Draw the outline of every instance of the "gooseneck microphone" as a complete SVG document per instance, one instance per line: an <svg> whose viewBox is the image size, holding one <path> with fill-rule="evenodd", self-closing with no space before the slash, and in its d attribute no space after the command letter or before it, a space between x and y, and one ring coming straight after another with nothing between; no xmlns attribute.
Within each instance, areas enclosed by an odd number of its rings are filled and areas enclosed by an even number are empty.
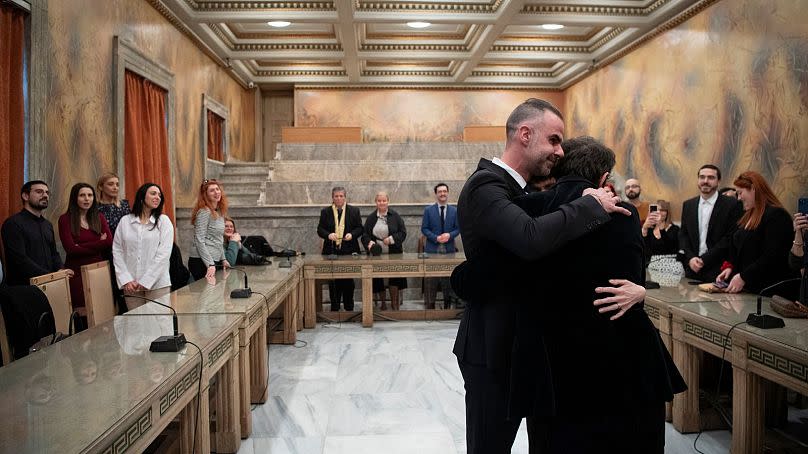
<svg viewBox="0 0 808 454"><path fill-rule="evenodd" d="M248 277L247 272L243 268L231 266L229 267L224 267L224 265L215 265L216 268L223 269L228 269L235 270L239 271L244 274L244 289L235 289L231 291L230 296L232 298L249 298L252 294L252 292L248 285Z"/></svg>
<svg viewBox="0 0 808 454"><path fill-rule="evenodd" d="M150 352L176 352L180 351L187 341L183 333L179 333L178 328L178 319L177 314L174 308L168 305L159 302L153 299L138 295L130 294L128 295L124 295L125 298L136 298L151 302L170 309L172 311L173 325L173 335L163 336L159 337L150 344Z"/></svg>
<svg viewBox="0 0 808 454"><path fill-rule="evenodd" d="M762 314L762 299L765 292L786 283L802 280L799 278L790 278L771 285L761 290L757 296L756 313L749 314L746 323L752 326L762 329L782 328L786 326L782 318L766 314Z"/></svg>

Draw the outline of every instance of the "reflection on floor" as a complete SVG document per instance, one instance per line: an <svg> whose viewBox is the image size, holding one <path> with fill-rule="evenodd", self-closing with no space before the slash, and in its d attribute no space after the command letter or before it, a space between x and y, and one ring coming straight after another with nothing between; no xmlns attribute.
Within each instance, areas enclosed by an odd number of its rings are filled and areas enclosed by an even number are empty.
<svg viewBox="0 0 808 454"><path fill-rule="evenodd" d="M253 434L243 442L239 453L300 454L442 454L465 453L464 396L463 384L455 358L451 352L458 325L456 321L434 322L378 322L369 330L356 323L318 324L317 329L298 332L298 347L271 345L269 351L270 377L268 402L253 409ZM731 435L727 431L705 432L699 439L698 448L706 454L728 453ZM694 435L680 435L668 424L666 430L666 453L693 453ZM512 453L527 453L527 437L523 425L517 437Z"/></svg>

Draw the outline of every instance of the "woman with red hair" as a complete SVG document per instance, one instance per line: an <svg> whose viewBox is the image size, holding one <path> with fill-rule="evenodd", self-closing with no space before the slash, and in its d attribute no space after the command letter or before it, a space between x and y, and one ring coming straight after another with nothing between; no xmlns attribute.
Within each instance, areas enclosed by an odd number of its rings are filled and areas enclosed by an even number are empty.
<svg viewBox="0 0 808 454"><path fill-rule="evenodd" d="M733 234L729 248L729 260L725 262L716 280L728 283L726 290L731 293L745 291L756 293L771 285L797 275L789 267L788 255L793 234L791 217L761 175L753 170L742 173L733 183L736 188L738 198L743 204L744 213L738 222L739 229Z"/></svg>
<svg viewBox="0 0 808 454"><path fill-rule="evenodd" d="M214 179L204 179L200 187L197 201L193 209L191 222L194 226L194 233L192 247L189 255L188 268L196 281L204 277L209 278L214 276L217 266L229 267L230 265L225 258L225 254L223 237L227 212L227 199L220 183Z"/></svg>

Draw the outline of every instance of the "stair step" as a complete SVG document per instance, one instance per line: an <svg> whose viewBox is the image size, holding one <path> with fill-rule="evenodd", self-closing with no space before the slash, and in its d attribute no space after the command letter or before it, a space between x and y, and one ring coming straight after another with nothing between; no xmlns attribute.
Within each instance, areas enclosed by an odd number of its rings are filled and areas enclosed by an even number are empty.
<svg viewBox="0 0 808 454"><path fill-rule="evenodd" d="M353 181L384 181L397 180L401 181L448 180L465 180L474 170L477 164L477 160L408 160L404 161L362 160L350 160L328 161L272 161L272 168L270 178L272 182L309 182L338 180Z"/></svg>
<svg viewBox="0 0 808 454"><path fill-rule="evenodd" d="M389 143L345 144L279 144L274 156L275 160L293 161L345 160L365 160L388 161L415 160L425 159L438 160L478 160L482 157L489 158L500 155L504 147L504 141L500 143L471 143L455 142Z"/></svg>
<svg viewBox="0 0 808 454"><path fill-rule="evenodd" d="M400 204L428 204L434 202L434 186L439 181L433 180L427 181L329 181L307 182L267 182L264 205L326 205L331 203L331 189L336 186L346 187L348 203L363 204L373 204L377 192L386 191L389 195L391 205ZM454 204L465 181L466 180L442 180L450 187L449 201Z"/></svg>

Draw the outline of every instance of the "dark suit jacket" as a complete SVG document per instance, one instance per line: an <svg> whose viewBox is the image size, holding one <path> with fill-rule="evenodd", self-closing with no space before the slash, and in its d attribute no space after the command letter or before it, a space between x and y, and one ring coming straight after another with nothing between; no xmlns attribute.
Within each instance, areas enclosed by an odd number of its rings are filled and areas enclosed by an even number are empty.
<svg viewBox="0 0 808 454"><path fill-rule="evenodd" d="M328 235L335 232L336 227L331 206L326 207L321 210L317 231L319 237L323 238L324 241L322 251L323 255L335 254L338 255L347 255L360 252L358 241L361 237L363 233L363 229L360 212L359 208L346 204L343 212L343 216L347 216L345 222L344 234L351 233L352 237L350 241L343 240L339 249L336 248L334 242L328 239Z"/></svg>
<svg viewBox="0 0 808 454"><path fill-rule="evenodd" d="M425 208L422 221L421 232L427 238L424 247L424 251L430 253L434 253L438 251L439 244L436 239L441 233L440 224L440 211L437 202ZM457 220L457 209L455 206L447 205L445 214L444 225L445 233L449 233L451 238L445 245L446 253L451 253L456 252L454 239L460 234L459 226Z"/></svg>
<svg viewBox="0 0 808 454"><path fill-rule="evenodd" d="M766 287L786 279L798 277L798 273L790 268L788 259L794 235L791 216L783 209L770 206L766 206L760 225L755 230L748 230L740 228L733 234L728 259L733 266L733 275L739 273L745 282L744 291L757 293ZM778 289L773 289L775 294L796 299L798 284L786 285Z"/></svg>
<svg viewBox="0 0 808 454"><path fill-rule="evenodd" d="M626 279L641 285L645 281L643 248L638 212L631 204L623 203L623 207L633 212L630 217L614 213L603 227L568 244L541 260L521 266L521 272L533 282L522 299L539 299L546 304L520 305L518 320L519 339L530 339L541 333L550 363L556 417L569 421L606 422L619 412L629 412L671 400L674 393L683 391L686 387L659 335L644 311L642 304L636 304L622 317L615 321L608 320L613 313L600 314L592 302L602 296L594 292L597 286L610 286L609 279ZM556 210L562 205L578 199L585 188L592 187L591 183L580 177L568 176L560 179L551 190L514 199L529 215L537 216ZM520 373L526 378L520 384L523 397L537 393L524 372L533 372L528 369ZM543 409L538 407L535 412L540 415Z"/></svg>
<svg viewBox="0 0 808 454"><path fill-rule="evenodd" d="M688 276L700 278L706 281L713 281L720 271L720 266L727 257L730 239L732 235L737 229L737 222L743 213L742 204L734 198L719 195L712 212L708 226L706 242L708 251L701 257L705 264L699 275L695 275L687 264L691 258L699 256L699 242L698 211L700 196L687 200L683 203L681 227L679 234L679 248L683 261L684 268Z"/></svg>
<svg viewBox="0 0 808 454"><path fill-rule="evenodd" d="M389 232L395 242L389 246L389 253L403 253L403 244L406 238L407 234L406 228L403 220L399 214L393 210L388 208L387 220ZM383 240L373 235L373 229L378 221L377 210L370 213L366 219L364 227L364 233L362 237L362 245L367 250L367 244L371 241Z"/></svg>
<svg viewBox="0 0 808 454"><path fill-rule="evenodd" d="M461 292L457 294L469 303L464 311L453 351L460 362L490 368L508 383L512 365L527 362L535 366L536 370L546 371L546 360L539 350L526 352L517 349L516 328L517 308L524 304L537 304L535 298L528 301L518 300L519 288L529 284L512 276L504 276L495 272L506 264L519 260L536 260L552 252L572 240L597 228L610 218L593 197L585 197L560 207L558 211L539 218L531 218L511 200L525 192L505 170L486 159L481 159L477 169L465 184L458 201L458 216L466 256L472 258L480 254L493 257L484 264L487 271L485 291L465 293L455 285L463 280L452 279L453 287ZM520 395L511 395L509 407L512 416L523 416L527 414L520 406ZM549 392L549 374L536 374L534 385ZM549 407L551 394L543 394L544 402Z"/></svg>

